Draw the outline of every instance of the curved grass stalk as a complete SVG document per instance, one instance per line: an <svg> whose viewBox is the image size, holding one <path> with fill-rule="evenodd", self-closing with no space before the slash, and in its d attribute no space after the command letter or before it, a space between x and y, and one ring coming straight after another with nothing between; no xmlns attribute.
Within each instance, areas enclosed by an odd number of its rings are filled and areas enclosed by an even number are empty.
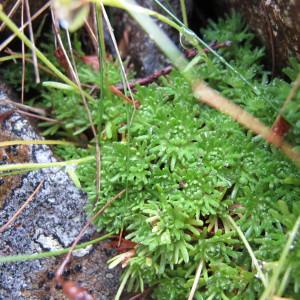
<svg viewBox="0 0 300 300"><path fill-rule="evenodd" d="M12 140L8 141L0 142L0 147L4 147L18 145L69 145L73 144L73 143L65 141L55 140Z"/></svg>
<svg viewBox="0 0 300 300"><path fill-rule="evenodd" d="M32 254L23 254L8 256L1 256L0 259L0 264L11 263L13 263L23 261L29 261L33 260L40 259L57 256L65 254L69 252L70 248L69 246L69 248L65 248L51 251ZM95 244L99 242L107 239L113 236L113 233L109 233L90 241L86 242L80 244L75 247L75 250L78 250L83 249L91 245Z"/></svg>
<svg viewBox="0 0 300 300"><path fill-rule="evenodd" d="M88 156L84 158L71 160L59 162L39 163L21 163L15 164L1 165L0 168L0 172L4 172L18 170L23 170L25 169L29 171L30 170L35 170L45 168L62 167L70 165L77 165L89 162L95 160L95 156Z"/></svg>
<svg viewBox="0 0 300 300"><path fill-rule="evenodd" d="M263 283L263 284L266 288L268 285L267 279L262 271L260 266L249 243L248 242L244 234L240 228L236 223L231 216L227 216L227 218L226 218L232 226L236 231L240 237L244 244L248 252L257 271L259 277Z"/></svg>
<svg viewBox="0 0 300 300"><path fill-rule="evenodd" d="M179 50L169 38L150 17L150 15L140 14L135 10L129 10L129 12L133 17L155 42L170 60L181 72L186 79L191 83L194 94L197 99L228 115L241 124L255 133L262 136L266 141L276 146L299 167L300 165L300 153L294 149L291 145L279 138L273 135L273 131L258 119L247 112L240 107L221 95L216 91L208 86L204 81L196 79L192 72L184 72L188 63ZM193 32L188 29L188 34L191 34L190 38L199 39ZM119 1L116 0L112 3L119 2ZM135 2L130 0L130 4ZM122 1L123 5L126 2ZM177 27L181 28L178 24ZM104 1L105 4L108 1ZM126 1L127 4L129 0ZM224 60L221 56L220 58Z"/></svg>
<svg viewBox="0 0 300 300"><path fill-rule="evenodd" d="M149 10L144 11L144 8L140 9L140 7L131 3L135 3L132 0L128 1L122 1L123 6L117 6L126 10L127 10L140 25L149 35L161 49L165 54L178 69L183 72L188 63L188 62L183 55L166 34L165 32L161 30L158 26L150 17L152 16L156 17L156 13L151 10L152 14L147 13ZM181 27L172 21L173 26L171 26L180 32L182 30ZM132 7L139 7L139 9L128 9ZM104 5L108 1L103 1ZM126 4L127 8L122 7ZM189 75L187 72L183 75ZM167 21L166 23L170 25ZM170 20L166 18L168 21Z"/></svg>
<svg viewBox="0 0 300 300"><path fill-rule="evenodd" d="M23 58L23 55L21 54L11 54L13 55L9 55L1 57L0 58L0 63L3 62L11 60L19 59ZM25 57L30 58L28 57L32 57L31 56L27 54Z"/></svg>
<svg viewBox="0 0 300 300"><path fill-rule="evenodd" d="M120 67L122 80L123 81L123 85L125 89L125 93L127 91L129 94L131 99L135 104L135 99L131 89L128 81L127 76L122 60L121 55L118 48L116 39L113 32L113 29L110 22L108 17L104 6L103 3L100 3L100 7L109 32L111 38L117 55L117 59ZM130 114L128 106L127 108L128 135L127 141L126 162L126 171L128 174L129 166L129 150L131 139L131 127L135 114L136 110L136 106L134 104L133 106L133 111L130 117ZM125 198L127 203L128 200L128 179L126 179L126 191Z"/></svg>

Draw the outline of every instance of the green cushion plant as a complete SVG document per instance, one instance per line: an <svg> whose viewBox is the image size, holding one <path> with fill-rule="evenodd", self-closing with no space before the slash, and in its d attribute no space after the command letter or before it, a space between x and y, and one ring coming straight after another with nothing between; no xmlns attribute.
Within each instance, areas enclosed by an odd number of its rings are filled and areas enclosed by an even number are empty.
<svg viewBox="0 0 300 300"><path fill-rule="evenodd" d="M225 115L195 101L189 83L175 69L171 74L146 87L138 87L135 96L141 103L141 107L136 110L110 93L106 93L104 99L89 104L95 124L101 129L101 194L97 201L95 187L95 163L77 166L77 174L90 200L86 210L91 214L111 197L121 190L126 188L126 195L111 206L95 223L98 229L116 233L125 232L125 238L136 243L135 254L126 261L120 292L126 283L128 291L142 290L147 286L153 287L153 299L186 299L192 286L199 263L204 264L195 299L258 299L264 290L263 284L244 243L230 221L234 222L243 233L260 265L267 281L274 272L283 249L300 213L300 171L282 153ZM211 23L203 33L205 41L221 41L231 40L231 48L220 50L220 54L244 76L260 93L255 95L250 86L228 69L214 56L202 57L194 67L194 72L223 94L266 123L271 126L291 86L282 79L269 80L269 73L265 72L260 61L264 55L264 49L252 47L253 34L246 29L239 16L233 15L216 23ZM43 106L51 109L54 116L64 122L59 125L43 124L47 126L45 133L69 137L83 132L90 126L79 97L74 91L50 90L42 92ZM300 241L296 237L284 264L282 293L296 298L300 293ZM300 97L299 93L283 114L293 127L288 138L296 144L299 140L299 105ZM57 154L66 159L73 159L96 154L92 142L89 147L57 146ZM99 77L90 67L79 62L78 71L81 82L100 86ZM117 83L120 79L116 65L108 63L109 83ZM292 81L299 72L299 64L291 59L291 66L285 71ZM124 253L111 260L111 267L124 261Z"/></svg>

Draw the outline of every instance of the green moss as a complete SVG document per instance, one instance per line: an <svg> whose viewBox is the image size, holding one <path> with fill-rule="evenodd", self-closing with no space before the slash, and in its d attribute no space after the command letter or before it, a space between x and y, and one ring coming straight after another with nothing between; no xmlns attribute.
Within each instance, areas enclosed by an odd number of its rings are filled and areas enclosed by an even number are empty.
<svg viewBox="0 0 300 300"><path fill-rule="evenodd" d="M140 290L146 285L155 287L153 295L154 299L186 299L191 288L198 264L202 259L204 266L195 299L257 299L263 290L262 282L257 276L249 255L244 245L226 221L226 216L231 214L243 231L257 258L271 267L277 261L287 239L287 235L300 213L300 171L278 151L226 116L206 106L195 102L189 85L176 70L171 75L145 87L138 87L135 96L142 104L139 110L135 111L116 96L107 93L103 99L89 104L95 122L101 135L102 186L100 200L95 204L95 164L82 165L76 169L83 187L91 199L87 209L91 215L95 207L101 207L109 198L126 187L127 195L114 203L96 222L97 228L118 233L123 229L127 238L139 244L135 257L130 260L125 272L129 290ZM232 46L219 52L261 92L258 96L235 74L229 71L214 57L210 56L195 67L195 72L213 87L269 125L273 122L290 88L289 83L278 79L268 82L268 74L259 63L265 52L252 46L253 35L247 31L238 16L234 15L229 18L210 25L203 33L205 40L232 41ZM64 122L60 125L47 125L46 133L72 137L74 133L78 135L90 127L79 97L71 92L51 90L43 92L43 105L51 110L56 118ZM286 295L300 294L300 247L298 239L290 253L288 264L291 269ZM66 159L81 157L96 153L92 145L86 149L72 147L58 147L57 154ZM295 126L289 138L297 142L299 138L299 118L294 114L298 111L297 100L286 112L287 119ZM82 63L78 68L82 82L99 85L99 76ZM116 66L109 63L109 82L117 83L120 79ZM295 61L287 72L294 81L299 65Z"/></svg>

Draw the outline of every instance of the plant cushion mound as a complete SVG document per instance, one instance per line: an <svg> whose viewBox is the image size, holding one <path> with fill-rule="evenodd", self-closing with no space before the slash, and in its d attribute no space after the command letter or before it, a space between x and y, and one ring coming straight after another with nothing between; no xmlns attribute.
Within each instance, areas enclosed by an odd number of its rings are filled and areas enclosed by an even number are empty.
<svg viewBox="0 0 300 300"><path fill-rule="evenodd" d="M107 92L102 100L89 103L94 122L101 125L101 194L97 202L95 187L95 162L78 166L77 173L83 188L88 193L90 201L87 209L91 214L109 198L125 188L126 195L114 203L95 223L98 228L117 233L123 232L126 239L132 241L133 248L112 260L111 265L121 262L125 267L122 279L122 286L126 283L129 291L143 290L147 286L154 286L152 296L156 299L186 299L191 288L199 262L203 261L203 269L194 299L258 299L264 288L261 280L252 264L251 258L243 242L228 221L228 216L232 217L245 236L254 254L263 267L263 273L272 272L300 212L300 171L282 153L225 115L195 101L189 83L175 70L168 76L160 78L157 82L145 87L138 87L135 96L141 103L140 109L135 109L114 95ZM269 82L268 72L264 71L260 61L264 54L263 50L252 46L253 34L248 32L239 16L234 14L227 18L211 24L202 34L207 41L231 41L230 49L220 49L219 53L260 92L256 93L238 76L224 67L217 58L211 55L201 58L193 71L211 86L271 127L290 89L290 85L282 79L275 79ZM55 117L63 122L55 125L44 122L45 133L81 139L88 136L89 121L83 109L80 97L71 91L48 90L43 93L43 105L51 110ZM285 294L292 297L299 294L300 278L299 242L297 238L287 260L288 279ZM59 146L56 151L64 160L96 154L92 140L89 147L83 148L72 146ZM287 138L293 143L299 144L298 108L286 107L285 116L292 127ZM99 75L87 65L79 61L78 70L82 83L99 85ZM109 84L115 84L120 81L119 71L114 63L107 63ZM294 80L300 65L293 60L287 72Z"/></svg>

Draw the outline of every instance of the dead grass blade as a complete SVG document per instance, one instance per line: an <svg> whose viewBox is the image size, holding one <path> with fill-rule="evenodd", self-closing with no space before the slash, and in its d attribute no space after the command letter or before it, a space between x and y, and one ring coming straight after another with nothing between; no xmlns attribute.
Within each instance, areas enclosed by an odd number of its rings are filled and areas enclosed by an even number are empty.
<svg viewBox="0 0 300 300"><path fill-rule="evenodd" d="M195 293L197 289L201 274L203 266L203 260L201 260L196 271L196 273L192 288L189 295L188 300L193 300Z"/></svg>
<svg viewBox="0 0 300 300"><path fill-rule="evenodd" d="M29 24L28 24L30 39L33 47L32 48L32 52L33 62L35 73L36 79L36 83L40 83L40 77L38 68L38 64L35 47L35 43L33 31L32 24L31 14L30 10L29 1L27 0L25 0L25 5L27 16L27 17Z"/></svg>
<svg viewBox="0 0 300 300"><path fill-rule="evenodd" d="M292 145L288 144L287 142L283 141L282 137L277 136L273 131L259 120L243 109L218 93L218 92L208 86L205 82L201 81L196 81L193 85L193 91L196 98L221 112L226 114L242 125L264 138L268 142L276 146L277 147L299 166L300 166L300 153L292 148Z"/></svg>
<svg viewBox="0 0 300 300"><path fill-rule="evenodd" d="M26 71L26 60L25 45L23 41L22 42L22 47L21 45L22 55L22 70L21 87L21 102L23 105L24 101L25 81ZM24 15L25 7L24 0L22 0L22 4L21 21L21 27L23 28L24 24ZM22 28L22 32L24 35L24 28L23 30Z"/></svg>
<svg viewBox="0 0 300 300"><path fill-rule="evenodd" d="M18 0L17 2L16 0L16 2L8 14L8 17L12 18L19 7L21 3L21 1L23 2L23 0ZM0 26L0 32L4 30L6 26L5 23L2 23Z"/></svg>
<svg viewBox="0 0 300 300"><path fill-rule="evenodd" d="M34 198L37 193L38 193L41 188L43 183L44 183L44 180L42 180L31 195L30 196L24 203L10 219L0 228L0 233L3 233L15 220L22 212Z"/></svg>
<svg viewBox="0 0 300 300"><path fill-rule="evenodd" d="M40 16L40 15L50 7L50 1L48 1L45 5L36 12L31 18L31 22ZM7 39L0 44L0 52L8 46L14 39L17 35L13 33L7 38ZM23 26L19 27L19 31L21 31L25 29L29 24L30 23L28 20Z"/></svg>

